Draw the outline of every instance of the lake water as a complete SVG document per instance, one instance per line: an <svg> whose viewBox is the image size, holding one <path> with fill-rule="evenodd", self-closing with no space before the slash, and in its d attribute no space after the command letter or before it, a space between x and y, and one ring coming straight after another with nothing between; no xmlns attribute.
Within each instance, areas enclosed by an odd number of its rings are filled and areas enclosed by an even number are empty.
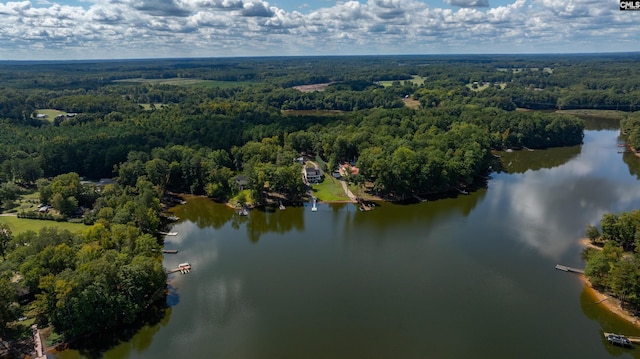
<svg viewBox="0 0 640 359"><path fill-rule="evenodd" d="M410 205L382 204L370 212L359 212L352 204L319 204L317 213L308 207L269 211L251 210L249 217L240 217L227 207L196 197L174 211L181 221L172 228L179 235L166 238L165 247L181 251L165 257L165 266L169 269L186 260L192 264L191 274L170 274L169 310L158 324L144 327L130 339L103 353L105 358L527 358L571 358L640 357L640 349L614 348L603 339L603 330L640 336L639 331L597 305L577 276L553 269L557 263L580 268L584 267L579 243L587 224L596 224L603 213L640 209L639 159L632 154L618 154L618 131L614 121L589 121L583 146L542 151L501 153L506 172L493 173L486 188L464 196ZM64 351L57 358L74 358L80 356L77 351Z"/></svg>

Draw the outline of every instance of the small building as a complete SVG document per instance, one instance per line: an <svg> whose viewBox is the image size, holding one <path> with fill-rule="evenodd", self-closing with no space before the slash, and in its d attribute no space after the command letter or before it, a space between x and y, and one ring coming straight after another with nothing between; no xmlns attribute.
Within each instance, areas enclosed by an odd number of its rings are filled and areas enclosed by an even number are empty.
<svg viewBox="0 0 640 359"><path fill-rule="evenodd" d="M296 162L302 165L305 163L305 158L301 156L302 157L299 157L295 159L294 158L294 162Z"/></svg>
<svg viewBox="0 0 640 359"><path fill-rule="evenodd" d="M305 167L304 177L305 181L309 183L318 183L322 181L322 171L318 168L313 168L307 167L306 169Z"/></svg>
<svg viewBox="0 0 640 359"><path fill-rule="evenodd" d="M244 190L248 183L246 176L242 175L237 175L234 179L236 184L240 190Z"/></svg>
<svg viewBox="0 0 640 359"><path fill-rule="evenodd" d="M359 174L359 168L355 166L348 163L346 163L342 165L342 169L343 173L350 175L355 175Z"/></svg>

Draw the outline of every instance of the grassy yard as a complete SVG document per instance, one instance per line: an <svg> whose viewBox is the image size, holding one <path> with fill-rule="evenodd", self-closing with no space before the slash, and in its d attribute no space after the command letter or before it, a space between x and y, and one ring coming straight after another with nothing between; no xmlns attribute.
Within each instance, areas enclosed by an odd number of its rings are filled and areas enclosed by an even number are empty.
<svg viewBox="0 0 640 359"><path fill-rule="evenodd" d="M250 205L254 203L254 201L251 195L251 191L247 189L241 191L235 196L233 198L229 199L228 203L235 207L240 207L239 199L243 196L244 196L244 203L248 205Z"/></svg>
<svg viewBox="0 0 640 359"><path fill-rule="evenodd" d="M340 182L332 177L326 177L324 181L319 184L315 184L311 185L313 195L321 201L349 201L349 199L346 194L345 194Z"/></svg>
<svg viewBox="0 0 640 359"><path fill-rule="evenodd" d="M66 112L53 109L38 109L35 111L39 114L43 114L47 115L47 116L46 120L52 122L55 118L56 116L60 115L64 115L67 113Z"/></svg>
<svg viewBox="0 0 640 359"><path fill-rule="evenodd" d="M55 227L61 229L65 229L75 233L80 232L88 228L89 227L81 223L60 222L30 219L18 218L15 216L4 215L0 217L0 223L6 223L9 227L14 235L31 230L38 233L40 229L46 227Z"/></svg>
<svg viewBox="0 0 640 359"><path fill-rule="evenodd" d="M394 81L397 81L401 83L401 84L405 81L409 81L414 84L419 85L423 85L426 79L426 78L420 76L414 75L412 75L412 79L408 80L398 80L378 81L380 82L378 83L384 87L390 87L392 86Z"/></svg>
<svg viewBox="0 0 640 359"><path fill-rule="evenodd" d="M419 109L420 107L420 103L419 101L412 98L404 98L403 101L404 102L406 107L413 109Z"/></svg>

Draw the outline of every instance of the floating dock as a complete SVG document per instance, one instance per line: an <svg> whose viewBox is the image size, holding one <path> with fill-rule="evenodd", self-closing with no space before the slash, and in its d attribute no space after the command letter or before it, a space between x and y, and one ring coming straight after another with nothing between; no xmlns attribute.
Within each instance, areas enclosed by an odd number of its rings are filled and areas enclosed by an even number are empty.
<svg viewBox="0 0 640 359"><path fill-rule="evenodd" d="M569 272L579 274L584 274L584 270L571 267L565 266L558 264L555 267L555 269L560 270L565 272Z"/></svg>
<svg viewBox="0 0 640 359"><path fill-rule="evenodd" d="M180 263L177 268L172 269L166 272L169 274L179 272L183 274L185 274L189 273L191 269L191 265L188 263Z"/></svg>
<svg viewBox="0 0 640 359"><path fill-rule="evenodd" d="M172 249L164 249L163 248L162 253L169 254L177 254L178 252L178 250Z"/></svg>
<svg viewBox="0 0 640 359"><path fill-rule="evenodd" d="M632 343L636 344L640 344L640 337L632 336L622 336L624 337L630 341ZM619 335L617 336L621 335L619 334L605 332L603 333L606 340L607 339L608 339L610 335Z"/></svg>
<svg viewBox="0 0 640 359"><path fill-rule="evenodd" d="M178 233L176 232L157 232L161 235L170 236L177 236Z"/></svg>

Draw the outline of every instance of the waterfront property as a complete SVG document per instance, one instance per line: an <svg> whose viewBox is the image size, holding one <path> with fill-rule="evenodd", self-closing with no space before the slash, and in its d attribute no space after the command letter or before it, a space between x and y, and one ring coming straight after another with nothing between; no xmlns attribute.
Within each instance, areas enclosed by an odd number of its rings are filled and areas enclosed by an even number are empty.
<svg viewBox="0 0 640 359"><path fill-rule="evenodd" d="M318 168L306 167L304 173L303 172L305 182L314 184L316 183L320 183L322 180L322 171Z"/></svg>

